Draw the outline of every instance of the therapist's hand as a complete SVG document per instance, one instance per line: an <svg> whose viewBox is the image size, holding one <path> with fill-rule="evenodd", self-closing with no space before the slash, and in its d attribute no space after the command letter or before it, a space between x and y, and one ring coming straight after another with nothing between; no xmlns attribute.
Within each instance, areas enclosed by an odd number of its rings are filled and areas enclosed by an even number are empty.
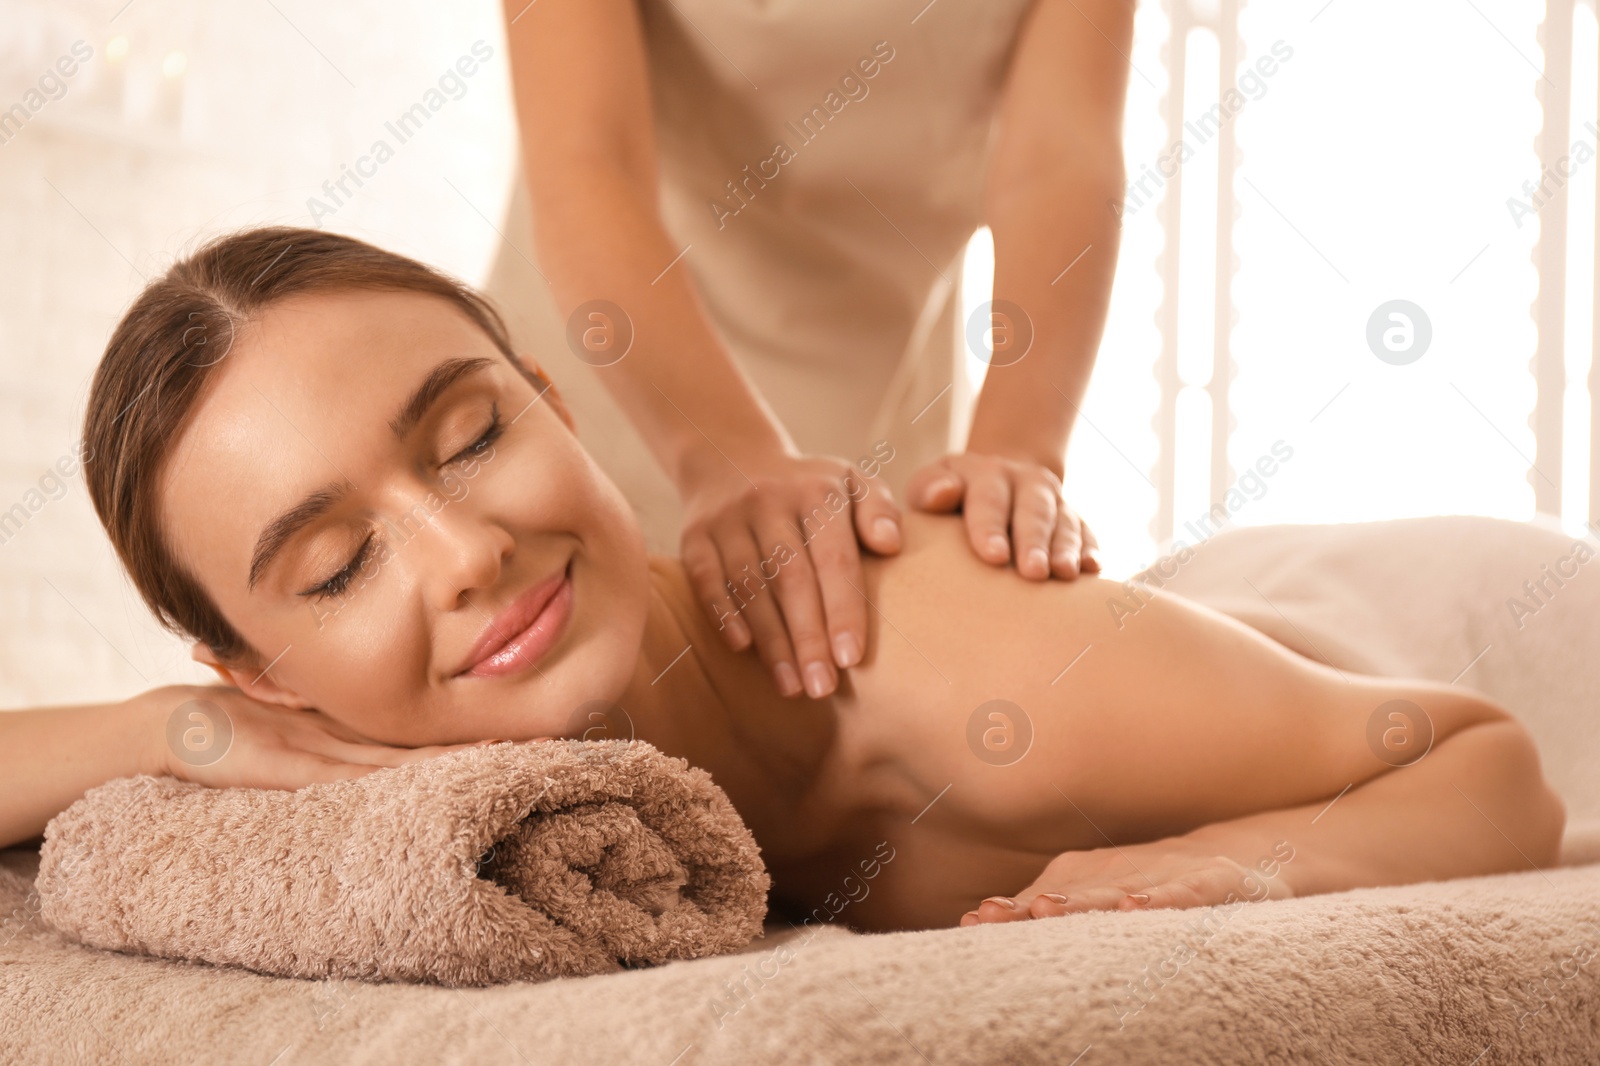
<svg viewBox="0 0 1600 1066"><path fill-rule="evenodd" d="M780 693L822 698L836 689L839 669L855 665L863 657L866 635L866 608L858 542L883 555L900 550L899 509L887 487L839 457L780 454L753 460L741 455L737 466L685 486L681 557L696 597L732 648L740 652L753 642Z"/></svg>
<svg viewBox="0 0 1600 1066"><path fill-rule="evenodd" d="M1014 557L1021 576L1043 581L1053 576L1071 581L1081 572L1100 572L1097 540L1082 519L1063 501L1061 477L1038 462L989 454L968 452L946 455L917 470L907 485L908 501L919 509L940 514L962 508L969 542L979 558L1001 567Z"/></svg>

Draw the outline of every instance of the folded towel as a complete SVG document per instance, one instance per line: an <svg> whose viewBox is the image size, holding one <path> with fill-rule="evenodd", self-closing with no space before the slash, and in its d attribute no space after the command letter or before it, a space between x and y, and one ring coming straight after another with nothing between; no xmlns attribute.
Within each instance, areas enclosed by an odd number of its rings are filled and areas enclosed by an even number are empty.
<svg viewBox="0 0 1600 1066"><path fill-rule="evenodd" d="M415 981L460 986L600 973L736 950L761 932L770 880L752 835L711 775L640 741L555 740L468 749L299 791L206 787L168 777L127 776L94 788L48 824L36 882L42 920L81 943L100 948L241 966L273 975Z"/></svg>

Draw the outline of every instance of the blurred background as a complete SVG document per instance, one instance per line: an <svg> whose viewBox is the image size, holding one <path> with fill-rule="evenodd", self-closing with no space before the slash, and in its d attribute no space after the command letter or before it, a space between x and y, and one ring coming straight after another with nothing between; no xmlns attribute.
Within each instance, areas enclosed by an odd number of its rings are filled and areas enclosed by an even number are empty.
<svg viewBox="0 0 1600 1066"><path fill-rule="evenodd" d="M1597 36L1593 0L1406 5L1350 0L1245 5L1219 0L1142 0L1138 7L1125 137L1130 186L1112 314L1067 462L1067 498L1099 535L1109 575L1124 576L1216 529L1207 511L1235 525L1358 521L1427 514L1554 515L1577 537L1598 511L1589 381L1596 313ZM75 448L89 382L111 328L146 279L217 231L268 223L321 226L370 240L482 284L498 247L517 147L500 5L249 0L231 5L152 0L39 4L0 0L0 460L0 542L0 706L122 698L162 683L213 680L147 614L100 529L80 478L50 475ZM348 199L323 190L360 157L478 41L492 57ZM960 326L989 295L993 245L980 229L967 252ZM1242 477L1266 454L1280 460L1270 477ZM966 367L975 388L986 364L975 355Z"/></svg>

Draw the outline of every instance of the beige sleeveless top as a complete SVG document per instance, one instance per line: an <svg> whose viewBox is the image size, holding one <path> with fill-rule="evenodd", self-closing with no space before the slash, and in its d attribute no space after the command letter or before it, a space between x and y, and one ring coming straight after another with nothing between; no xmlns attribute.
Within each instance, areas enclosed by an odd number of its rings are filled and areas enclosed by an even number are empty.
<svg viewBox="0 0 1600 1066"><path fill-rule="evenodd" d="M860 0L639 0L648 54L661 172L661 211L671 239L686 252L672 269L690 271L718 334L802 450L860 460L882 439L895 450L880 474L904 505L903 486L917 467L962 443L971 403L956 326L961 255L981 216L981 197L997 104L1026 0L918 0L895 4ZM634 506L652 552L677 553L680 512L674 489L592 368L572 355L547 288L534 271L527 195L519 169L504 232L517 249L502 244L485 289L507 317L515 342L548 369L572 409L581 441Z"/></svg>

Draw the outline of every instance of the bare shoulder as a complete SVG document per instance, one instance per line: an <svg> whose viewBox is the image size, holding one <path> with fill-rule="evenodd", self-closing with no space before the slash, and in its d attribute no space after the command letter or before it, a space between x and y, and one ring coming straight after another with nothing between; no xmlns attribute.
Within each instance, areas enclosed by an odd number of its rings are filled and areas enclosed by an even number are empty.
<svg viewBox="0 0 1600 1066"><path fill-rule="evenodd" d="M961 661L981 657L988 677L1021 669L1025 677L1048 670L1042 678L1047 683L1065 663L1052 664L1077 630L1115 619L1115 603L1125 598L1120 583L1087 574L1072 581L1037 581L1022 577L1012 563L1000 567L980 559L971 547L961 515L937 515L908 509L902 514L903 548L894 556L865 556L866 593L872 603L869 634L887 653L895 643L920 652L936 670L959 669Z"/></svg>
<svg viewBox="0 0 1600 1066"><path fill-rule="evenodd" d="M1121 665L1134 670L1149 652L1206 654L1241 644L1287 650L1260 632L1202 604L1160 589L1160 582L1142 583L1090 574L1067 580L1039 581L1022 577L1012 563L998 567L979 558L970 543L960 515L936 515L908 509L903 515L904 547L894 556L865 556L866 593L872 599L869 639L878 635L886 652L898 637L941 666L982 657L988 677L1008 677L1010 684L1053 683L1069 657L1093 642L1101 653L1115 652Z"/></svg>
<svg viewBox="0 0 1600 1066"><path fill-rule="evenodd" d="M869 601L867 652L861 664L850 671L850 693L839 705L847 725L861 729L860 741L898 764L928 797L949 783L993 769L984 758L1001 759L992 723L1020 730L1009 739L1024 749L1037 743L1053 750L1061 742L1052 736L1068 705L1097 702L1111 663L1103 660L1080 678L1075 664L1089 644L1103 640L1110 615L1106 602L1121 592L1119 584L1093 576L1043 582L1023 578L1013 567L989 564L972 552L961 517L906 511L903 520L903 550L892 556L864 558L865 592ZM996 802L1004 802L1008 787L990 792ZM1023 785L1021 775L1007 774L1007 785Z"/></svg>

